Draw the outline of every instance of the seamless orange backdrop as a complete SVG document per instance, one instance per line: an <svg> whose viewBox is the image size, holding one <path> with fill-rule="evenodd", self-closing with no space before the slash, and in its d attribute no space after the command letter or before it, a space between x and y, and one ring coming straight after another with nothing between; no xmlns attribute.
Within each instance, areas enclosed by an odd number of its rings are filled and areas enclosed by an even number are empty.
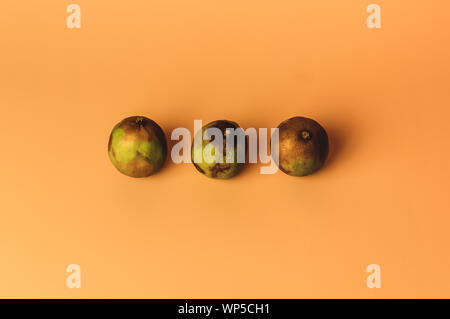
<svg viewBox="0 0 450 319"><path fill-rule="evenodd" d="M180 0L76 1L81 7L81 29L66 28L68 1L54 0L28 1L2 0L0 4L0 99L1 133L0 170L0 297L87 298L96 297L181 298L450 297L449 217L450 153L448 149L450 133L450 29L448 25L449 1L376 0L381 8L382 29L368 29L366 23L368 1L340 0L301 1L235 0L228 1ZM326 167L311 177L295 178L283 174L259 175L259 165L249 165L241 175L229 181L214 181L199 174L191 164L176 165L169 160L161 172L147 179L133 179L119 174L109 161L106 150L109 133L115 123L129 115L144 115L158 122L169 137L175 127L193 128L193 120L230 119L245 127L276 127L281 121L296 115L313 117L329 132L331 151ZM81 265L81 289L66 288L67 266L71 263ZM366 267L373 263L381 266L381 289L368 289Z"/></svg>

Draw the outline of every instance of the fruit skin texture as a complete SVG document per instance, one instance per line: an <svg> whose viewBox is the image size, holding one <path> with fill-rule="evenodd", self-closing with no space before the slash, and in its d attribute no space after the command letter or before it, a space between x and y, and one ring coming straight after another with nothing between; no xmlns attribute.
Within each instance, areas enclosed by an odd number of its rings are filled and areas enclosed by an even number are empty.
<svg viewBox="0 0 450 319"><path fill-rule="evenodd" d="M326 160L329 150L329 146L327 133L321 125L315 121L311 119L303 117L293 117L283 122L278 126L279 130L279 166L280 170L289 175L294 176L301 176L310 175L322 167Z"/></svg>
<svg viewBox="0 0 450 319"><path fill-rule="evenodd" d="M163 131L157 123L145 117L139 116L133 116L125 119L118 123L113 129L110 135L108 146L108 154L111 161L116 168L122 173L128 176L135 177L146 177L151 175L161 169L167 157L167 142Z"/></svg>
<svg viewBox="0 0 450 319"><path fill-rule="evenodd" d="M228 179L233 177L241 171L245 163L237 163L237 141L235 138L234 147L234 163L226 163L226 138L225 136L227 127L236 129L240 126L234 122L226 120L217 120L219 121L214 121L202 127L202 129L196 134L196 138L201 139L206 129L214 127L220 129L222 133L223 143L223 147L222 151L223 157L223 163L217 163L214 159L211 163L207 163L203 157L201 163L195 163L194 158L195 152L201 152L202 155L206 146L211 143L215 146L214 141L206 140L202 140L202 144L201 148L196 146L194 141L192 144L191 153L192 162L198 171L208 177L218 179Z"/></svg>

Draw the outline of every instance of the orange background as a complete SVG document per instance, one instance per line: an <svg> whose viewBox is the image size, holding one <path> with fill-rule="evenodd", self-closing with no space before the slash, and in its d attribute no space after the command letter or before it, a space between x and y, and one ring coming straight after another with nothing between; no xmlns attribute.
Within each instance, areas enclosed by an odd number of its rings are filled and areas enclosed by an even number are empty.
<svg viewBox="0 0 450 319"><path fill-rule="evenodd" d="M0 297L120 297L173 298L434 297L450 297L449 212L450 160L450 81L448 1L365 1L343 0L315 1L233 0L229 1L181 0L76 1L81 7L82 29L66 28L68 1L54 0L28 1L2 0L0 4L0 102L1 130L0 229ZM276 127L281 121L296 115L313 117L328 130L332 150L325 168L310 177L296 178L283 174L259 175L259 164L248 165L244 173L229 181L216 181L200 175L191 164L176 165L169 160L161 172L147 179L132 179L118 173L109 161L106 149L110 130L120 119L132 115L144 115L158 122L169 136L174 127L193 128L193 120L230 119L245 127ZM73 263L81 265L82 289L66 288L66 266ZM381 6L382 29L368 29L366 7L374 2ZM380 264L382 289L366 288L367 264Z"/></svg>

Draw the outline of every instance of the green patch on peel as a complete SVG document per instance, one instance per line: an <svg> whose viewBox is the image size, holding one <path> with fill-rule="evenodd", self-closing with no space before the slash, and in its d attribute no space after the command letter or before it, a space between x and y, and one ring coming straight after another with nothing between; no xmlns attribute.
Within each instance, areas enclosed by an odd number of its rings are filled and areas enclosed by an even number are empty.
<svg viewBox="0 0 450 319"><path fill-rule="evenodd" d="M112 133L112 137L111 150L114 152L116 161L121 163L126 164L133 160L137 155L137 151L139 144L132 140L126 142L125 138L126 134L122 128L115 128Z"/></svg>
<svg viewBox="0 0 450 319"><path fill-rule="evenodd" d="M301 176L308 175L312 173L316 170L317 164L314 158L309 158L307 159L302 159L294 161L290 161L289 163L284 163L281 165L283 169L289 173L291 175L297 176Z"/></svg>
<svg viewBox="0 0 450 319"><path fill-rule="evenodd" d="M157 166L163 163L163 156L160 143L156 140L149 141L132 139L128 140L126 139L126 135L123 129L118 127L113 130L111 144L110 157L114 162L126 165L137 157L141 156L151 163L155 164Z"/></svg>
<svg viewBox="0 0 450 319"><path fill-rule="evenodd" d="M219 179L227 179L232 177L238 173L241 168L243 164L237 163L237 151L234 152L234 163L226 163L226 158L225 154L222 158L222 163L217 163L215 156L215 148L211 148L205 152L205 147L197 148L196 149L195 144L192 149L192 157L194 160L194 154L198 152L202 155L203 160L195 165L200 168L207 177ZM209 143L210 147L213 145Z"/></svg>
<svg viewBox="0 0 450 319"><path fill-rule="evenodd" d="M161 151L162 148L160 144L157 140L153 140L151 141L147 141L139 143L138 148L139 153L143 156L151 163L156 166L162 165L163 161L163 155Z"/></svg>

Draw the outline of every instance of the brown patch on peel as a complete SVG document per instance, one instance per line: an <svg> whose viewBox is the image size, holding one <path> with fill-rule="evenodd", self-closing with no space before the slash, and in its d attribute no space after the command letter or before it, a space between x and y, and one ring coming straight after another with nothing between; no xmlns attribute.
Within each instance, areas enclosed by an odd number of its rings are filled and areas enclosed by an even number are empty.
<svg viewBox="0 0 450 319"><path fill-rule="evenodd" d="M198 171L203 174L205 174L205 172L202 168L197 165L197 163L193 162L193 164Z"/></svg>
<svg viewBox="0 0 450 319"><path fill-rule="evenodd" d="M232 168L231 167L230 165L222 165L218 163L216 163L211 169L211 173L212 177L217 177L218 174L224 172L225 172Z"/></svg>

